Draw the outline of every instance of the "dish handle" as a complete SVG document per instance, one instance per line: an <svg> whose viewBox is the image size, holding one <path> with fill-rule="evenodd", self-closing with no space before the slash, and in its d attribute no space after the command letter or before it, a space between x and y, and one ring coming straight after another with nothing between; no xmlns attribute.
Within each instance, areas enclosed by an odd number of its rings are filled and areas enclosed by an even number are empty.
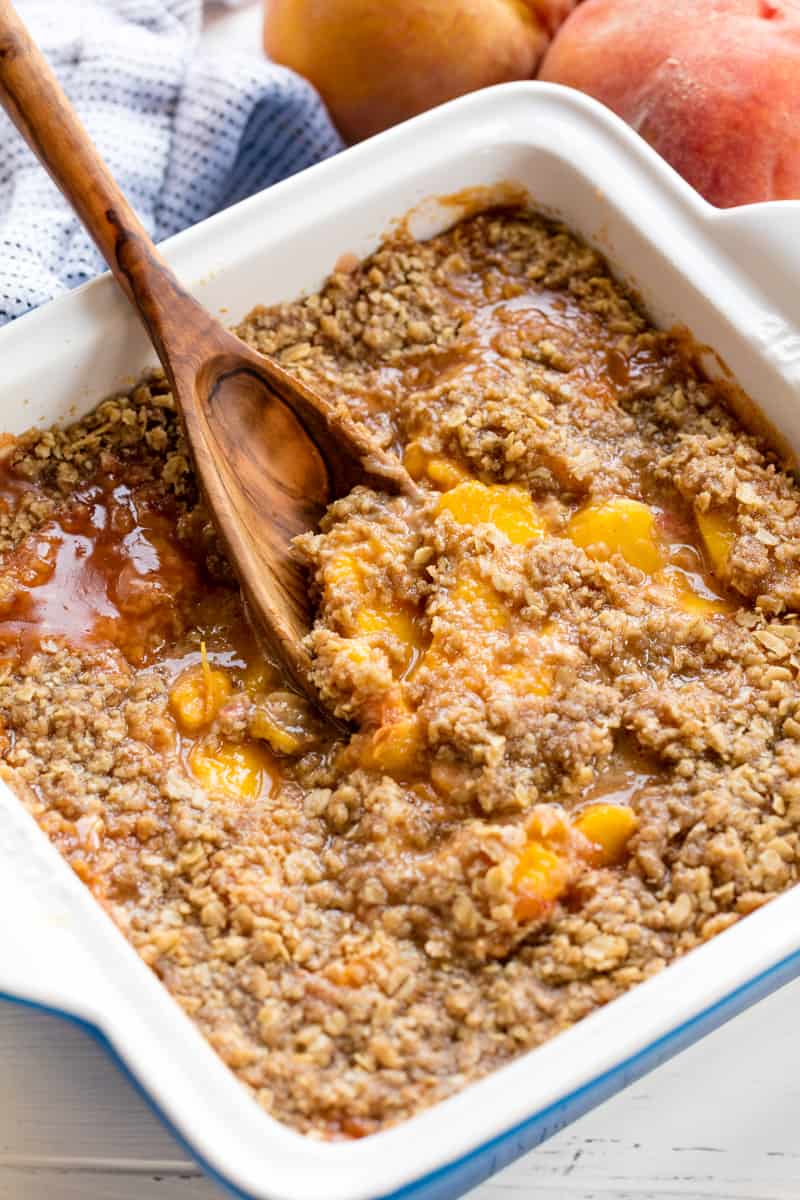
<svg viewBox="0 0 800 1200"><path fill-rule="evenodd" d="M94 1024L107 986L78 935L79 922L93 906L90 896L81 896L83 887L14 794L0 782L0 997L47 1008Z"/></svg>
<svg viewBox="0 0 800 1200"><path fill-rule="evenodd" d="M717 243L728 259L747 277L754 304L750 322L751 336L792 382L800 384L800 201L780 201L714 211L712 219Z"/></svg>

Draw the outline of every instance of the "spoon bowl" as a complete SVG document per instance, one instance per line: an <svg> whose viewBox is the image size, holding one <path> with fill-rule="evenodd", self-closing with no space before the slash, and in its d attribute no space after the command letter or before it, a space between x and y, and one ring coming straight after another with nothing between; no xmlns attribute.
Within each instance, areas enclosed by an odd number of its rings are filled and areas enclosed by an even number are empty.
<svg viewBox="0 0 800 1200"><path fill-rule="evenodd" d="M414 485L397 460L380 449L364 428L352 420L344 409L323 400L273 362L250 349L225 330L220 330L219 350L181 376L172 364L172 377L192 449L197 476L229 558L235 566L247 607L272 651L297 684L309 692L311 662L303 642L312 620L308 579L291 543L296 536L316 527L329 504L362 482L390 492L414 491Z"/></svg>

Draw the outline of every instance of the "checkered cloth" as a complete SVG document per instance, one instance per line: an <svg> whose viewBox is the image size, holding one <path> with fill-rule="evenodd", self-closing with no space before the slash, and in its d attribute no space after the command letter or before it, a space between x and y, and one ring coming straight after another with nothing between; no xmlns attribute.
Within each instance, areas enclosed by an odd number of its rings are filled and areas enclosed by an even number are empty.
<svg viewBox="0 0 800 1200"><path fill-rule="evenodd" d="M255 54L209 54L198 48L203 0L17 0L17 9L52 64L92 138L150 233L157 241L337 151L342 145L317 94L305 80ZM96 275L105 267L92 242L9 122L0 111L0 325Z"/></svg>

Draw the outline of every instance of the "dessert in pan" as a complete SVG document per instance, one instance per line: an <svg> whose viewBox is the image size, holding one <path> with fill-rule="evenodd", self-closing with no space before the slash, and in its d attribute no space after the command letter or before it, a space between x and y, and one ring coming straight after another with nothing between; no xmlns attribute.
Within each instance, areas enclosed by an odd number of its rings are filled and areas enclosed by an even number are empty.
<svg viewBox="0 0 800 1200"><path fill-rule="evenodd" d="M759 907L797 880L798 660L799 487L769 446L740 427L720 386L704 377L685 338L656 330L596 252L563 227L522 208L479 213L423 244L400 229L363 263L345 262L316 295L251 313L236 332L325 396L340 396L421 485L416 499L359 488L330 508L319 531L299 539L317 609L309 644L319 693L338 726L299 696L257 646L197 489L170 392L157 374L101 405L75 425L6 439L0 490L0 716L5 777L76 871L259 1103L282 1122L325 1138L360 1137L401 1121L557 1033Z"/></svg>

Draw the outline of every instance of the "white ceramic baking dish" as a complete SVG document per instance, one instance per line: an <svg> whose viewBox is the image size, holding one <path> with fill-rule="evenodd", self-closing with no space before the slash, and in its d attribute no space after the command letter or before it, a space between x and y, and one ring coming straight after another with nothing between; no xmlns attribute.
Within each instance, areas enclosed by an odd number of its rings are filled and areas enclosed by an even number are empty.
<svg viewBox="0 0 800 1200"><path fill-rule="evenodd" d="M402 1195L441 1199L459 1195L664 1058L800 972L800 889L794 890L559 1037L413 1120L358 1143L326 1144L302 1137L267 1117L222 1063L61 859L10 791L0 785L0 992L11 999L46 1007L85 1023L103 1040L206 1169L237 1194L274 1200L355 1200ZM342 252L369 253L393 219L416 207L412 228L422 236L444 228L459 216L458 206L429 200L462 189L511 181L525 186L534 204L559 215L606 254L617 272L632 282L657 322L683 324L718 354L790 445L800 449L800 329L795 319L800 268L800 204L783 203L720 212L708 206L626 127L600 106L572 92L545 85L519 83L465 98L369 141L172 239L164 249L178 273L208 305L234 321L256 303L288 299L319 285ZM14 431L70 418L134 378L152 358L135 320L107 276L0 331L0 429Z"/></svg>

